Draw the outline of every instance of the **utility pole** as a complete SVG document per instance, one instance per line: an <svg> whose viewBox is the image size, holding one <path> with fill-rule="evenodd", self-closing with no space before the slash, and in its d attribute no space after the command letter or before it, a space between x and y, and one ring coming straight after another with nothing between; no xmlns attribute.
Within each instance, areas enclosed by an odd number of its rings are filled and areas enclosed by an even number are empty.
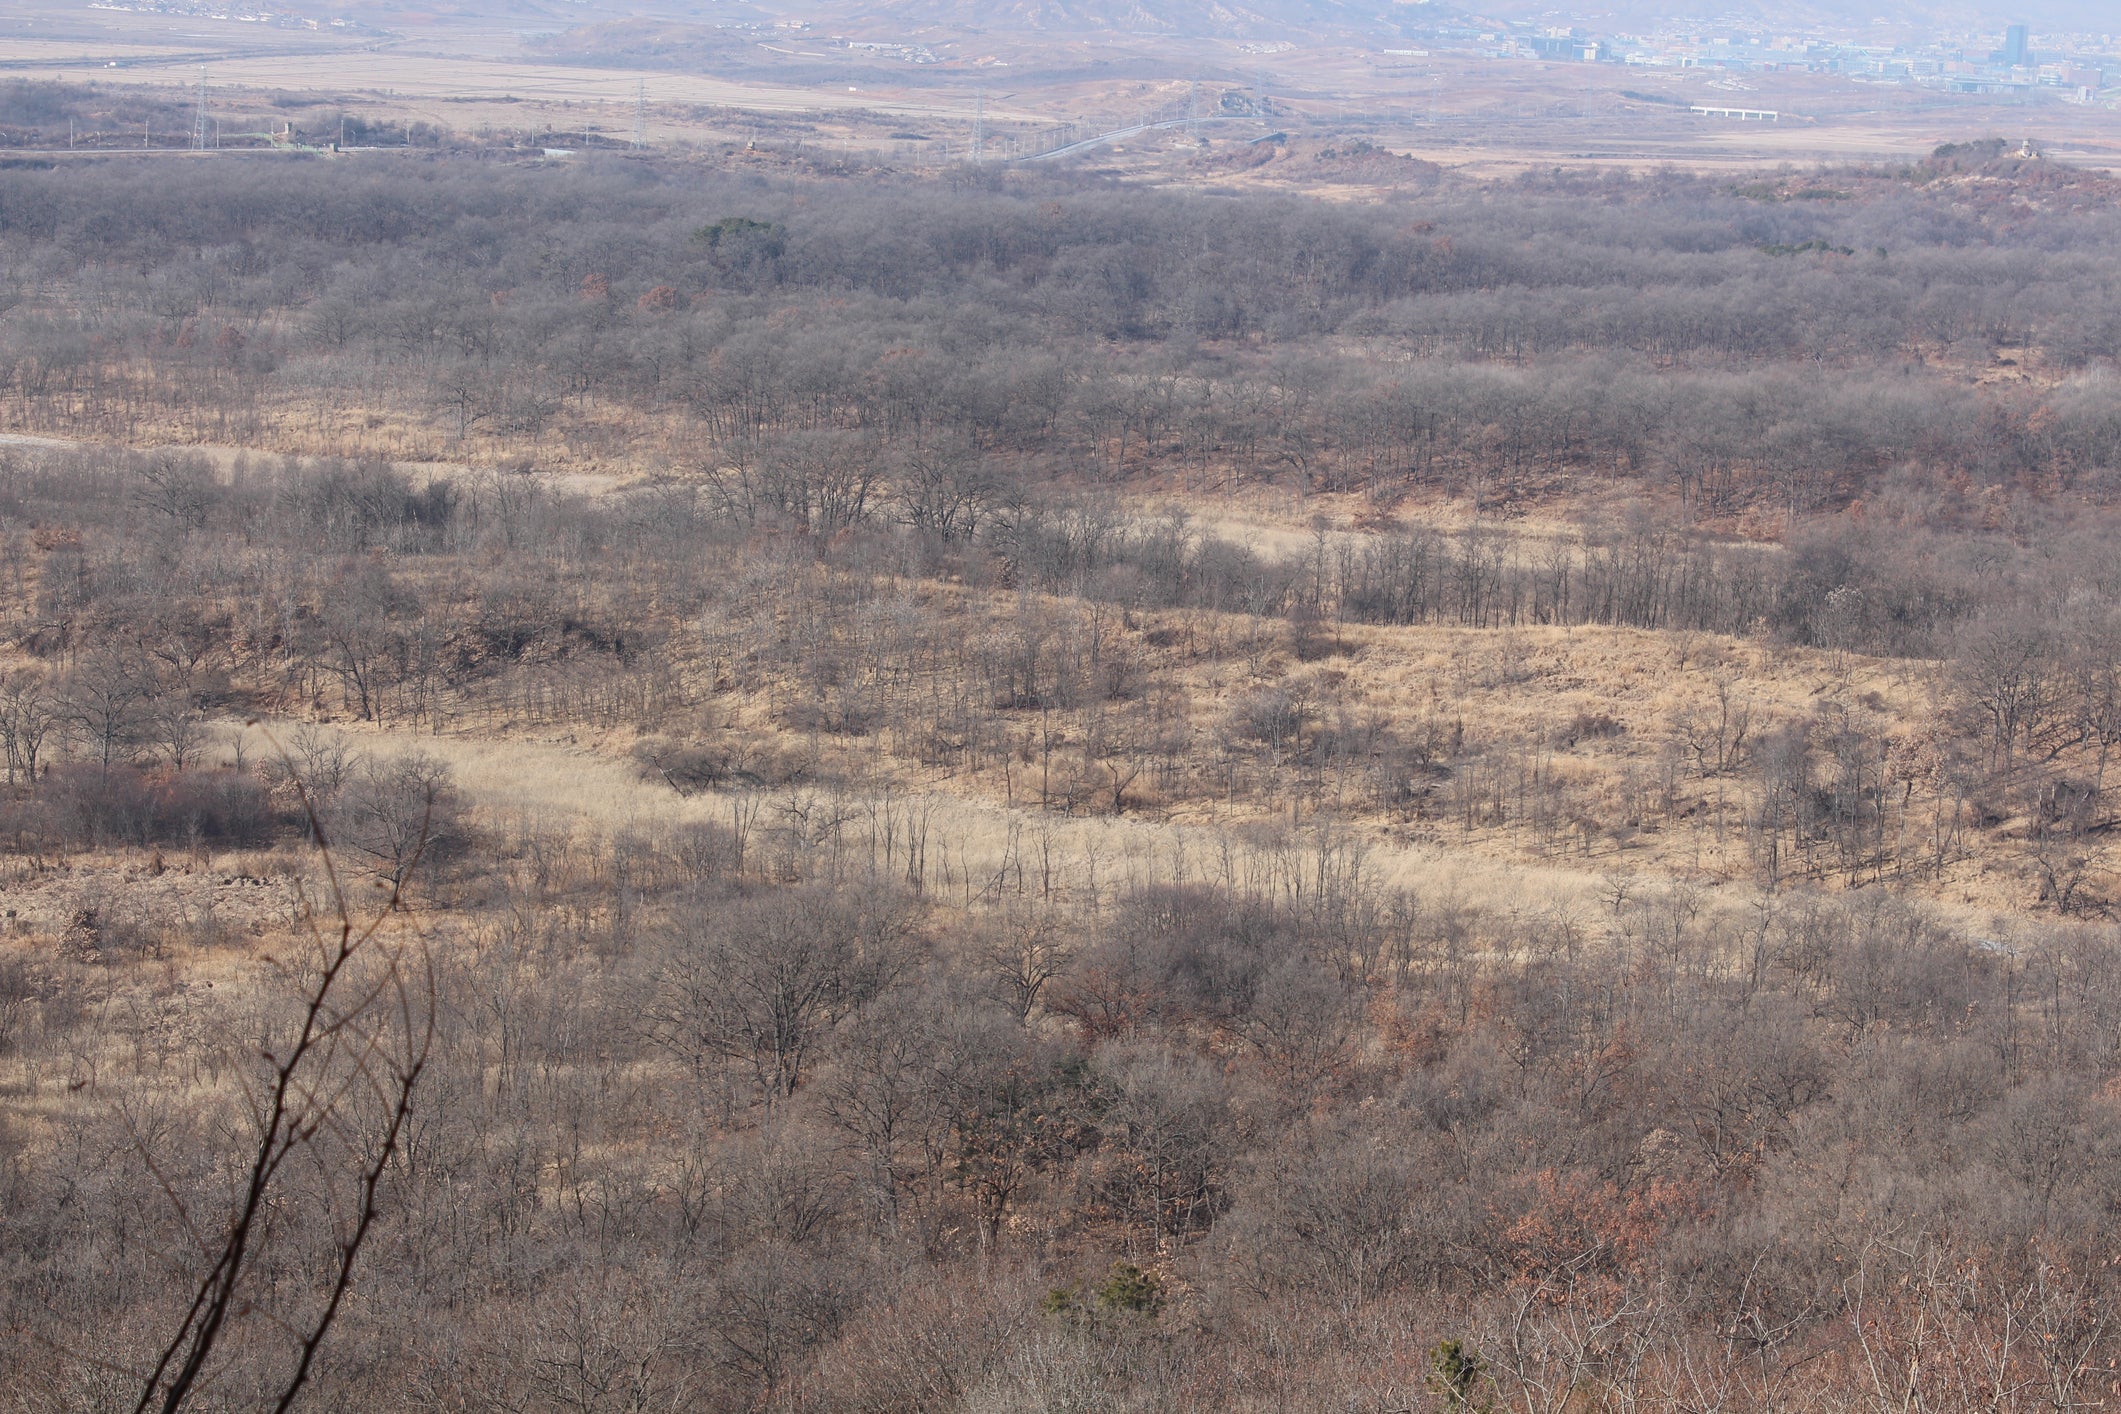
<svg viewBox="0 0 2121 1414"><path fill-rule="evenodd" d="M646 148L645 86L645 80L637 80L633 141L632 145L637 150Z"/></svg>
<svg viewBox="0 0 2121 1414"><path fill-rule="evenodd" d="M196 98L194 130L192 146L194 150L205 151L207 146L207 68L203 64L200 69L198 92Z"/></svg>

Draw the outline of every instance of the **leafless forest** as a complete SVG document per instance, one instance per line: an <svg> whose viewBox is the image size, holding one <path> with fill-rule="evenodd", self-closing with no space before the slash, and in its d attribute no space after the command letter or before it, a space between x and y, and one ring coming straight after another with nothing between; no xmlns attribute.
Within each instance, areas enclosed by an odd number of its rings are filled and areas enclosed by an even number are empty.
<svg viewBox="0 0 2121 1414"><path fill-rule="evenodd" d="M2121 689L2121 185L1988 142L1894 169L1462 180L1391 155L1398 196L1375 204L1199 194L1026 169L889 170L762 144L710 162L478 153L0 167L0 1388L6 1409L681 1411L2071 1410L2121 1402L2121 862L2112 857Z"/></svg>

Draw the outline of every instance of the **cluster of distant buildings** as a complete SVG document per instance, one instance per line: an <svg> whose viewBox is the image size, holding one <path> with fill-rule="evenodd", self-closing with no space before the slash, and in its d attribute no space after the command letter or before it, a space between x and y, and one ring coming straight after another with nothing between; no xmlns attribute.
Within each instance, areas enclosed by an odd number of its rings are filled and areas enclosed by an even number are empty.
<svg viewBox="0 0 2121 1414"><path fill-rule="evenodd" d="M1820 35L1748 32L1736 29L1650 35L1597 34L1578 28L1527 25L1463 36L1482 51L1498 57L1675 68L1706 68L1737 72L1799 72L1839 74L1866 81L1904 83L1962 93L2003 93L2057 90L2074 101L2095 103L2111 85L2121 85L2121 35L2057 36L2036 51L2028 25L2008 25L1998 46L1971 39L1936 39L1920 45L1879 45Z"/></svg>
<svg viewBox="0 0 2121 1414"><path fill-rule="evenodd" d="M231 9L224 5L194 0L89 0L88 9L129 13L156 14L196 19L273 25L282 28L314 30L330 29L361 30L366 28L355 20L343 17L317 19L286 11Z"/></svg>
<svg viewBox="0 0 2121 1414"><path fill-rule="evenodd" d="M925 45L851 40L844 40L844 44L850 51L922 65L941 63L941 58Z"/></svg>
<svg viewBox="0 0 2121 1414"><path fill-rule="evenodd" d="M2106 67L2097 62L2064 56L2051 62L2040 63L2031 47L2029 26L2020 22L2008 26L2002 46L1988 54L1986 65L1978 67L1962 56L1942 73L1951 89L1962 92L1999 91L2033 85L2063 88L2084 103L2094 101L2106 82Z"/></svg>

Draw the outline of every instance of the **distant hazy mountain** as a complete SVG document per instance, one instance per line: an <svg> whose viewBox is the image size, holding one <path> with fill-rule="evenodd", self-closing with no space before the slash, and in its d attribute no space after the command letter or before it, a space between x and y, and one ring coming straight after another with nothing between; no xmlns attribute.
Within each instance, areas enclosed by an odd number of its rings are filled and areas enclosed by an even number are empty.
<svg viewBox="0 0 2121 1414"><path fill-rule="evenodd" d="M574 13L612 27L593 42L610 48L720 48L750 28L785 20L876 39L919 36L926 42L953 35L1038 36L1061 42L1125 36L1137 38L1359 41L1435 32L1482 20L1574 25L1593 33L1644 31L1684 21L1804 30L1814 28L1896 42L1938 32L2001 32L2008 23L2026 22L2039 31L2121 31L2121 0L585 0L459 0L463 3ZM672 21L727 30L720 38L648 33Z"/></svg>
<svg viewBox="0 0 2121 1414"><path fill-rule="evenodd" d="M2007 23L2025 22L2037 28L2121 33L2121 0L1471 0L1468 7L1495 18L1579 24L1591 30L1641 28L1681 20L1736 20L1768 27L1808 28L1819 25L1856 33L1879 26L1924 31L1971 29L2001 31Z"/></svg>
<svg viewBox="0 0 2121 1414"><path fill-rule="evenodd" d="M2015 21L2046 28L2121 32L2121 0L832 0L804 5L793 0L756 0L760 8L785 16L877 30L1036 33L1059 37L1111 34L1293 39L1405 33L1457 18L1459 10L1496 19L1577 23L1592 31L1647 27L1675 20L1735 20L1767 26L1824 26L1860 32L1881 24L1908 29L2000 29ZM696 14L758 9L707 0L693 8Z"/></svg>
<svg viewBox="0 0 2121 1414"><path fill-rule="evenodd" d="M833 13L847 22L970 31L1036 32L1054 35L1119 33L1195 37L1236 37L1320 35L1395 28L1394 11L1419 10L1419 6L1382 0L1244 0L1007 0L880 0L836 6Z"/></svg>

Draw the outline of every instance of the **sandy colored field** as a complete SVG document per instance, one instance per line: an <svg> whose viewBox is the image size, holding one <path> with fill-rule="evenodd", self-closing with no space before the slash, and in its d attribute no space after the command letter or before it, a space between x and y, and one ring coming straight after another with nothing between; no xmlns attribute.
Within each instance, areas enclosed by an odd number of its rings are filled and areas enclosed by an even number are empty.
<svg viewBox="0 0 2121 1414"><path fill-rule="evenodd" d="M121 444L18 433L0 433L0 449L15 447L30 449L75 449L92 447L145 454L165 452L186 457L205 457L225 477L239 459L279 455L257 449L210 443L159 443ZM583 471L540 471L539 483L566 493L601 496L635 483L640 477L626 473ZM391 465L408 475L420 487L435 478L470 475L480 469L470 462L432 459L391 459Z"/></svg>
<svg viewBox="0 0 2121 1414"><path fill-rule="evenodd" d="M211 65L210 83L223 87L355 93L399 108L435 100L480 102L512 98L539 104L611 105L609 125L630 131L637 86L651 105L699 105L781 113L864 111L971 121L971 103L955 95L926 95L910 90L780 86L661 71L616 71L519 61L471 60L385 50L240 58ZM40 75L74 82L197 83L196 59L140 57L116 73L96 65L51 68ZM989 116L997 121L1041 121L1040 113L990 104ZM659 114L650 136L674 136L675 125ZM19 40L0 44L0 61L12 56ZM466 114L455 111L453 124L463 125Z"/></svg>
<svg viewBox="0 0 2121 1414"><path fill-rule="evenodd" d="M1027 871L1058 868L1049 886L1095 898L1118 884L1220 880L1260 887L1323 847L1361 861L1366 877L1424 895L1472 893L1526 910L1591 908L1615 876L1690 883L1738 898L1751 892L1740 784L1733 777L1684 775L1672 806L1650 809L1663 761L1716 717L1719 683L1732 689L1756 736L1836 702L1919 752L1936 701L1933 665L1854 658L1699 635L1594 627L1505 630L1349 627L1347 653L1313 665L1234 650L1202 661L1156 664L1157 679L1183 692L1194 739L1175 784L1142 784L1125 815L1069 816L1028 807L1034 768L936 771L892 755L885 737L807 738L783 730L767 700L753 696L720 707L731 729L797 754L816 749L821 778L859 784L773 787L681 797L631 761L632 732L552 736L490 724L433 736L340 725L329 729L366 743L430 752L450 762L467 794L492 818L550 824L575 819L657 835L683 822L737 823L803 851L825 848L814 821L840 819L831 848L875 852L881 816L896 818L899 839L916 813L929 831L930 886L968 901L1027 887ZM1247 787L1233 801L1217 795L1228 715L1247 694L1276 685L1302 693L1326 711L1379 712L1413 732L1425 721L1462 733L1470 752L1503 751L1490 764L1513 770L1523 747L1599 829L1587 834L1564 821L1537 832L1523 822L1466 824L1443 797L1418 821L1369 812L1348 797L1321 828L1306 808ZM2026 907L2032 897L2002 852L1905 885L1948 911L1975 914ZM1571 721L1605 718L1618 727L1576 742L1565 737ZM245 745L252 761L275 749L255 731ZM1199 631L1237 633L1235 619Z"/></svg>
<svg viewBox="0 0 2121 1414"><path fill-rule="evenodd" d="M771 850L798 813L842 813L847 872L859 874L873 864L893 878L904 877L903 822L896 856L886 869L878 811L921 822L927 834L927 889L949 903L1003 902L1010 894L1040 891L1041 861L1050 861L1052 893L1088 903L1137 886L1213 882L1265 888L1303 886L1322 849L1341 851L1344 863L1375 885L1410 889L1426 900L1478 897L1485 909L1592 911L1610 884L1605 870L1505 863L1442 844L1381 842L1344 828L1317 829L1300 823L1279 847L1259 828L1161 822L1135 817L1063 817L936 789L841 795L813 786L680 796L611 752L580 743L328 728L353 747L390 753L417 751L442 759L484 817L500 823L527 822L550 829L578 822L604 832L636 831L654 836L691 822L726 827L743 821L754 849ZM264 726L242 729L246 752L254 761L274 749ZM286 740L294 724L272 726L273 739ZM814 838L808 847L822 852L830 846Z"/></svg>
<svg viewBox="0 0 2121 1414"><path fill-rule="evenodd" d="M881 788L902 804L926 800L937 834L936 862L957 889L978 889L1029 831L1068 857L1119 860L1145 878L1181 878L1232 848L1231 840L1290 822L1290 804L1245 784L1234 803L1221 790L1231 713L1251 693L1294 688L1321 714L1377 714L1407 732L1458 733L1468 751L1506 774L1530 766L1556 785L1545 824L1469 822L1444 789L1419 819L1369 813L1352 798L1331 807L1341 838L1359 842L1389 878L1476 876L1483 890L1524 888L1581 902L1608 872L1709 881L1750 878L1741 782L1684 772L1673 802L1644 812L1674 752L1686 761L1688 733L1716 717L1719 682L1748 708L1754 737L1832 705L1894 740L1896 751L1925 753L1939 699L1935 664L1854 658L1737 639L1603 627L1491 629L1346 625L1344 651L1312 664L1290 659L1284 629L1227 615L1183 612L1162 616L1189 641L1204 635L1221 646L1199 657L1142 646L1151 680L1183 695L1193 745L1155 790L1146 779L1121 818L1081 819L1023 809L1025 768L933 771L893 756L885 735L813 738L789 731L774 702L800 689L744 691L716 703L729 728L799 759L815 750L824 776ZM730 797L680 799L663 783L643 780L629 757L631 730L553 740L499 721L472 720L417 744L453 761L479 807L505 815L578 816L651 832L688 819L728 820ZM1216 536L1272 559L1303 562L1324 543L1331 563L1368 508L1359 497L1303 496L1269 485L1209 496L1166 485L1126 495L1124 511L1146 524L1180 516L1195 533ZM2034 902L2016 845L1996 840L1993 851L1906 886L1947 908L2019 910ZM1591 506L1552 507L1507 525L1533 556L1577 542ZM966 634L1008 633L1008 609L938 585L919 612L967 613ZM571 494L611 494L639 472L619 465L539 474L541 484ZM1399 507L1399 523L1459 531L1481 521L1468 503L1447 500ZM401 462L416 479L467 472L461 462ZM784 811L794 798L768 790L750 795L744 810ZM1618 727L1575 740L1566 725L1603 717ZM1250 783L1260 766L1239 751L1239 778ZM225 466L239 450L195 447ZM53 446L60 439L21 437L6 440ZM1013 737L1032 729L1019 719L1005 729Z"/></svg>

